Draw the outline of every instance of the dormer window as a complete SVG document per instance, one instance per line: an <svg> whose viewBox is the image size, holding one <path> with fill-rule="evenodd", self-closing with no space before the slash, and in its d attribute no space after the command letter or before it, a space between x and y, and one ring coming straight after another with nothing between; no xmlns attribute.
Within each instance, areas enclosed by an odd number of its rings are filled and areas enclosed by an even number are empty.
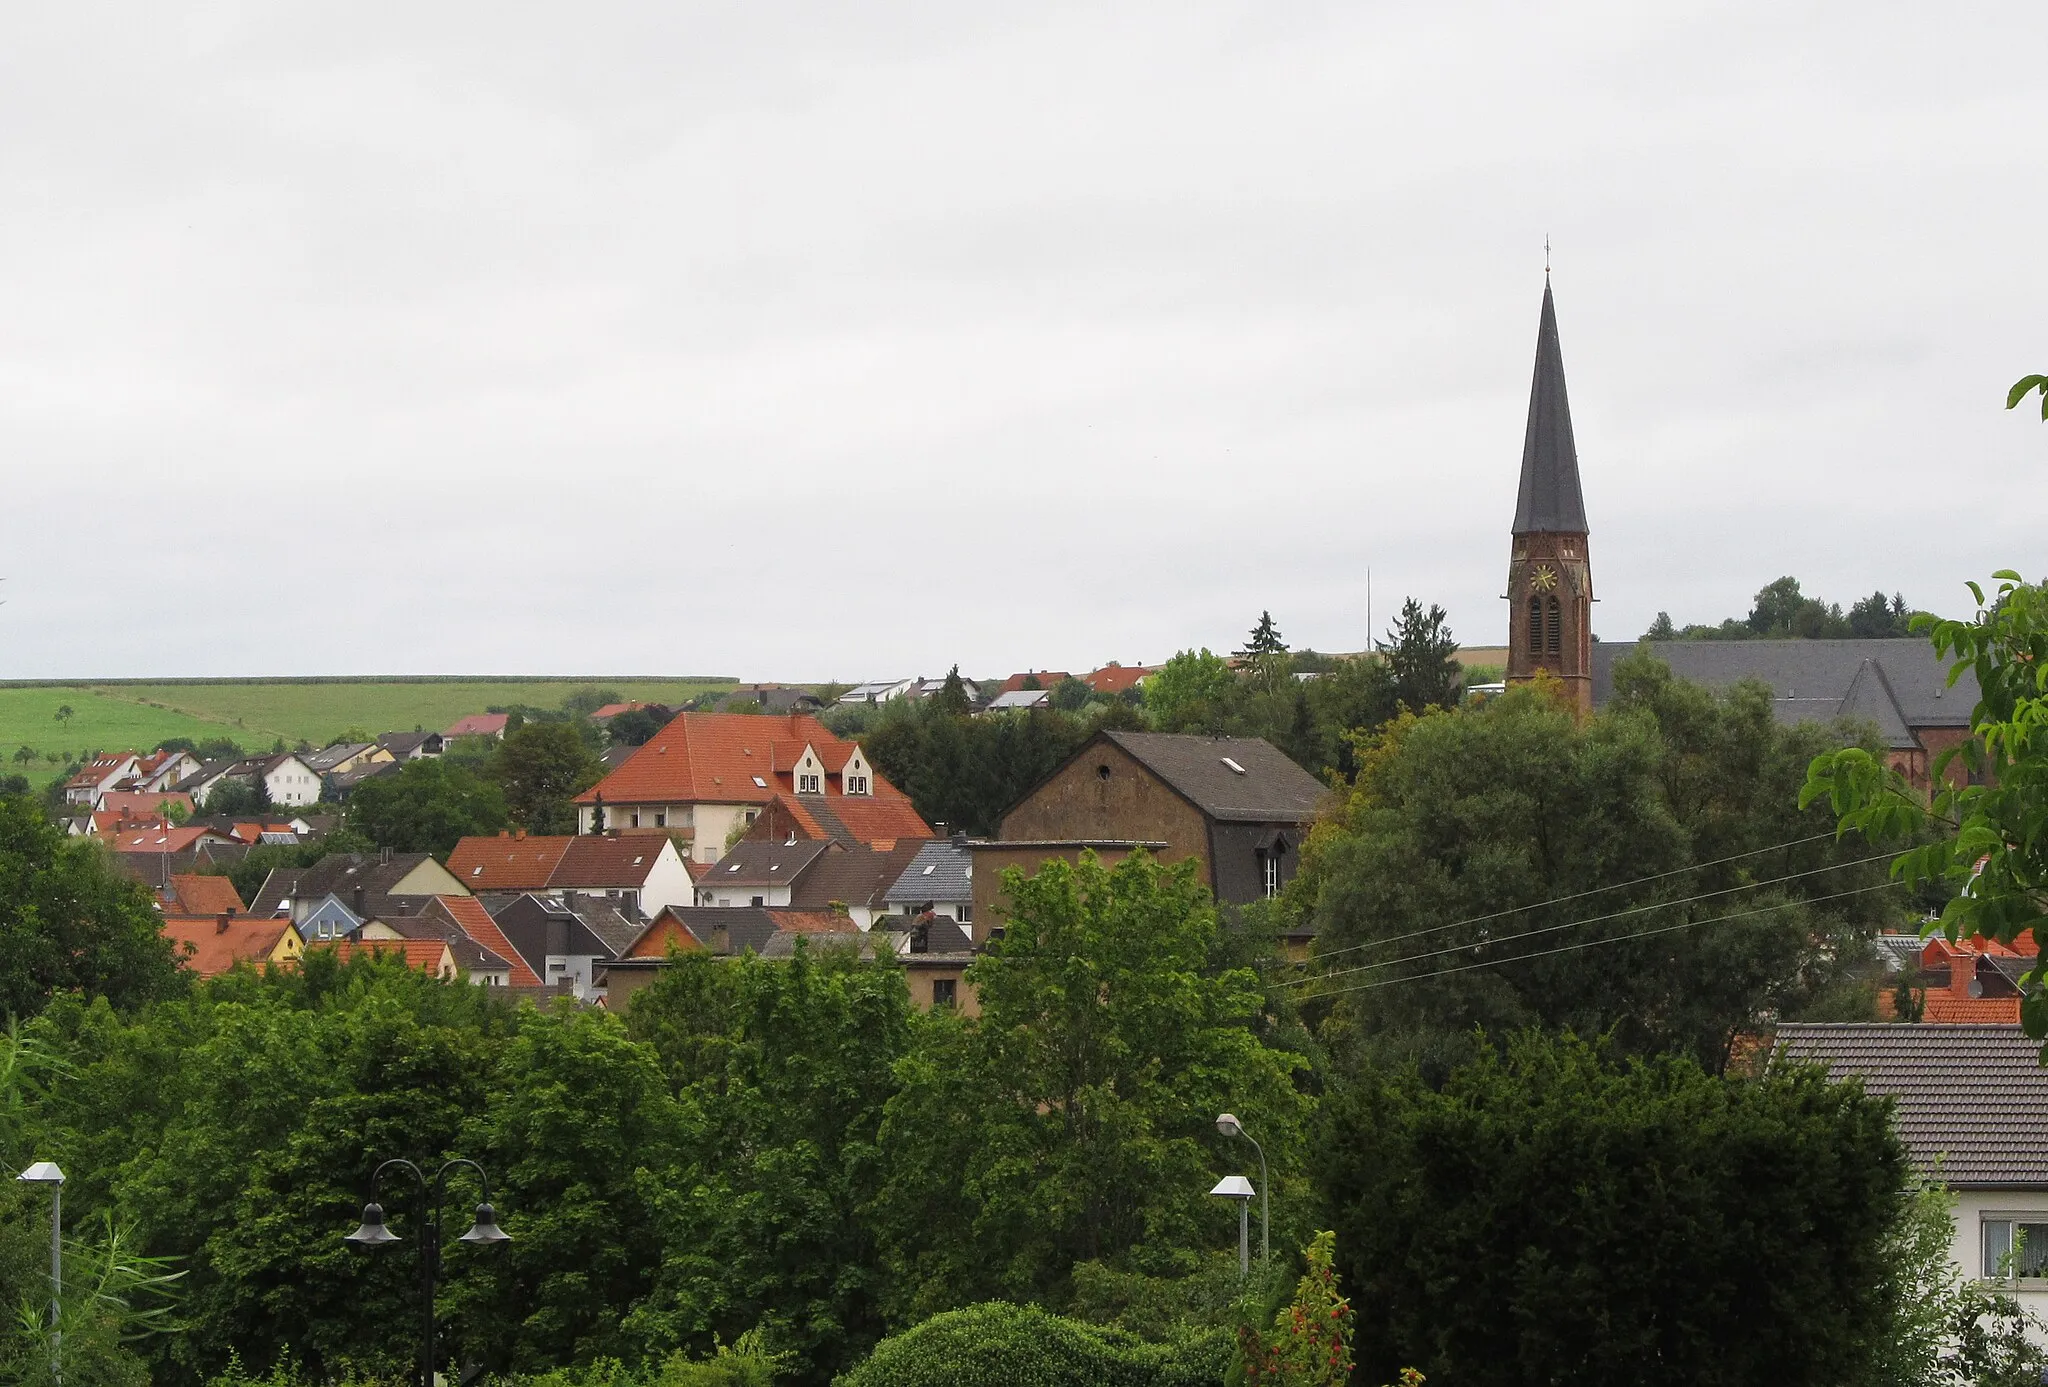
<svg viewBox="0 0 2048 1387"><path fill-rule="evenodd" d="M798 782L797 789L799 794L817 794L821 792L821 778L819 774L813 772L801 774L797 777Z"/></svg>
<svg viewBox="0 0 2048 1387"><path fill-rule="evenodd" d="M845 793L849 795L866 795L870 793L868 776L863 775L850 775L845 778Z"/></svg>

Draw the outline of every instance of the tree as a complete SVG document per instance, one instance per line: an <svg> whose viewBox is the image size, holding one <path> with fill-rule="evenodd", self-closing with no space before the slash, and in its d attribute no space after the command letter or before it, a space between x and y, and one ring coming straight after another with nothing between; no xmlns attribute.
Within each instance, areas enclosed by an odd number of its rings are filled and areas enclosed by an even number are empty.
<svg viewBox="0 0 2048 1387"><path fill-rule="evenodd" d="M18 747L12 758L17 764L27 765L37 759L38 754L31 746L23 745Z"/></svg>
<svg viewBox="0 0 2048 1387"><path fill-rule="evenodd" d="M74 715L74 710L70 704L61 704L55 712L54 719L61 724L69 721Z"/></svg>
<svg viewBox="0 0 2048 1387"><path fill-rule="evenodd" d="M907 1048L912 1005L900 970L861 962L851 948L799 949L788 961L681 956L632 1001L629 1029L657 1054L688 1120L677 1153L690 1176L660 1190L658 1216L664 1250L655 1288L627 1325L652 1343L708 1345L715 1333L728 1340L759 1324L774 1347L795 1351L807 1367L800 1380L821 1383L865 1353L881 1335L882 1272L864 1207L890 1176L877 1142L885 1105L895 1086L890 1064Z"/></svg>
<svg viewBox="0 0 2048 1387"><path fill-rule="evenodd" d="M950 669L938 693L933 696L933 710L935 714L957 717L967 717L972 711L972 705L956 663Z"/></svg>
<svg viewBox="0 0 2048 1387"><path fill-rule="evenodd" d="M1000 815L1061 763L1089 734L1092 726L1080 717L1043 708L995 717L970 717L947 712L942 694L922 701L895 700L874 710L856 710L871 717L870 726L858 737L869 759L890 782L909 795L919 814L927 821L978 834L994 833Z"/></svg>
<svg viewBox="0 0 2048 1387"><path fill-rule="evenodd" d="M1880 589L1853 604L1847 616L1848 634L1860 638L1894 638L1907 636L1909 632L1909 617L1902 594L1896 594L1888 601Z"/></svg>
<svg viewBox="0 0 2048 1387"><path fill-rule="evenodd" d="M1936 756L1931 799L1891 769L1874 746L1842 747L1814 757L1801 796L1801 806L1825 801L1842 830L1894 845L1922 841L1891 863L1892 877L1911 887L1937 887L1949 896L1940 914L1941 929L1951 940L1979 935L2010 944L2024 931L2048 928L2048 841L2040 827L2048 818L2048 585L2026 582L2014 571L2000 571L1990 601L1979 584L1968 584L1979 609L1970 620L1943 620L1924 614L1912 617L1912 628L1928 636L1940 656L1952 661L1950 685L1967 669L1976 676L1981 696L1971 714L1970 739ZM2048 997L2038 985L2044 976L2038 959L2027 980L2021 1016L2030 1036L2048 1035Z"/></svg>
<svg viewBox="0 0 2048 1387"><path fill-rule="evenodd" d="M1294 1299L1275 1316L1270 1335L1246 1324L1239 1331L1239 1356L1245 1383L1267 1387L1340 1387L1349 1382L1354 1363L1351 1345L1355 1315L1349 1301L1338 1292L1339 1279L1334 1264L1334 1233L1319 1232L1304 1253L1308 1267L1298 1283Z"/></svg>
<svg viewBox="0 0 2048 1387"><path fill-rule="evenodd" d="M1805 765L1815 753L1863 735L1852 727L1778 726L1768 688L1750 683L1719 695L1678 680L1647 654L1618 663L1611 706L1584 724L1541 687L1518 687L1476 709L1396 721L1366 747L1345 811L1313 837L1287 903L1314 921L1328 981L1303 983L1305 990L1331 989L1341 1024L1325 1041L1427 1062L1433 1076L1469 1049L1475 1027L1498 1034L1529 1025L1608 1033L1627 1050L1683 1049L1718 1070L1740 1033L1768 1013L1795 1015L1836 1004L1869 1013L1875 977L1863 968L1867 937L1902 914L1864 843L1826 841L1826 815L1794 808Z"/></svg>
<svg viewBox="0 0 2048 1387"><path fill-rule="evenodd" d="M1535 1382L1634 1387L1649 1377L1673 1387L1770 1382L1802 1387L1867 1380L1893 1327L1889 1233L1901 1213L1911 1171L1884 1101L1808 1066L1773 1067L1759 1078L1719 1079L1678 1055L1621 1063L1577 1038L1523 1034L1484 1049L1436 1091L1411 1073L1367 1072L1329 1096L1316 1149L1342 1276L1357 1306L1361 1382L1384 1382L1409 1363L1432 1379L1489 1387Z"/></svg>
<svg viewBox="0 0 2048 1387"><path fill-rule="evenodd" d="M1670 616L1668 612L1660 610L1652 624L1642 639L1652 641L1665 641L1675 639L1677 634Z"/></svg>
<svg viewBox="0 0 2048 1387"><path fill-rule="evenodd" d="M666 709L649 708L634 709L614 715L606 725L606 735L613 746L642 746L660 732L670 719Z"/></svg>
<svg viewBox="0 0 2048 1387"><path fill-rule="evenodd" d="M162 931L147 888L118 874L98 843L68 836L46 821L34 803L22 797L0 798L0 926L6 943L0 950L0 1015L26 1017L41 1011L55 993L76 988L125 1008L179 993L186 980Z"/></svg>
<svg viewBox="0 0 2048 1387"><path fill-rule="evenodd" d="M1067 1384L1111 1384L1121 1387L1193 1387L1220 1382L1227 1357L1215 1337L1171 1344L1148 1343L1132 1334L1052 1314L1039 1307L993 1302L940 1314L878 1344L872 1356L840 1379L841 1387L1063 1387Z"/></svg>
<svg viewBox="0 0 2048 1387"><path fill-rule="evenodd" d="M1405 709L1418 714L1432 707L1455 708L1463 695L1462 676L1454 655L1458 646L1447 625L1447 615L1440 605L1433 604L1425 611L1417 600L1409 598L1381 646L1393 676L1395 700Z"/></svg>
<svg viewBox="0 0 2048 1387"><path fill-rule="evenodd" d="M1288 648L1269 612L1262 611L1260 618L1249 634L1245 648L1237 653L1254 682L1268 693L1275 691L1289 674Z"/></svg>
<svg viewBox="0 0 2048 1387"><path fill-rule="evenodd" d="M1081 1262L1154 1276L1184 1276L1199 1264L1195 1248L1220 1245L1230 1236L1231 1213L1205 1194L1224 1158L1214 1114L1234 1110L1261 1139L1278 1183L1273 1204L1285 1235L1307 1106L1293 1080L1305 1061L1260 1039L1263 993L1251 968L1212 968L1220 922L1191 860L1165 868L1140 852L1110 868L1086 854L1078 864L1050 860L1033 876L1005 872L1006 931L968 971L982 1010L977 1018L944 1011L918 1018L914 1049L895 1067L899 1090L890 1100L881 1136L884 1183L874 1211L887 1262L897 1279L896 1321L995 1296L1065 1303Z"/></svg>
<svg viewBox="0 0 2048 1387"><path fill-rule="evenodd" d="M1084 680L1069 675L1060 681L1053 690L1050 702L1054 709L1069 713L1079 712L1087 705L1094 692Z"/></svg>
<svg viewBox="0 0 2048 1387"><path fill-rule="evenodd" d="M215 782L201 807L208 816L223 817L261 817L269 814L273 807L266 781L260 773L224 777Z"/></svg>
<svg viewBox="0 0 2048 1387"><path fill-rule="evenodd" d="M1220 734L1230 717L1237 683L1228 663L1204 648L1177 652L1145 684L1145 707L1155 727L1160 731Z"/></svg>
<svg viewBox="0 0 2048 1387"><path fill-rule="evenodd" d="M577 819L573 798L602 779L604 769L574 724L530 722L503 737L485 773L502 791L507 813L513 823L535 834L575 832Z"/></svg>
<svg viewBox="0 0 2048 1387"><path fill-rule="evenodd" d="M626 701L624 694L618 690L607 688L583 688L572 693L563 700L562 711L573 719L587 718L600 708Z"/></svg>
<svg viewBox="0 0 2048 1387"><path fill-rule="evenodd" d="M460 766L444 764L438 757L410 760L394 773L368 779L355 788L347 807L348 824L374 845L402 852L428 852L444 860L461 837L494 834L509 823L502 789Z"/></svg>

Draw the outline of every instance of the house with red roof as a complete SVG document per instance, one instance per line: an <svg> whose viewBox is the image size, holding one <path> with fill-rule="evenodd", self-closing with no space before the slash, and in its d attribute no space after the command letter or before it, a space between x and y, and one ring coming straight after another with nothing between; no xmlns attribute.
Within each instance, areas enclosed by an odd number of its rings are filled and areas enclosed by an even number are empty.
<svg viewBox="0 0 2048 1387"><path fill-rule="evenodd" d="M559 899L566 891L602 896L617 903L630 918L641 919L658 913L664 906L692 904L694 879L689 866L669 836L611 830L603 835L530 836L521 831L461 838L447 861L448 871L473 894L509 892L528 893Z"/></svg>
<svg viewBox="0 0 2048 1387"><path fill-rule="evenodd" d="M1081 677L1093 692L1108 695L1118 695L1138 687L1153 674L1157 673L1159 667L1137 666L1125 666L1113 661L1103 667Z"/></svg>
<svg viewBox="0 0 2048 1387"><path fill-rule="evenodd" d="M441 733L444 740L467 736L481 736L503 738L509 721L509 714L499 713L486 713L466 716Z"/></svg>
<svg viewBox="0 0 2048 1387"><path fill-rule="evenodd" d="M96 806L102 795L113 790L120 781L132 775L140 758L132 751L94 756L66 780L64 787L65 801L70 804Z"/></svg>
<svg viewBox="0 0 2048 1387"><path fill-rule="evenodd" d="M1919 954L1918 986L1912 990L1921 1022L1933 1024L2016 1024L2020 1021L2021 979L2034 965L2040 951L2030 931L2026 931L2010 946L1981 937L1952 942L1938 935L1926 941Z"/></svg>
<svg viewBox="0 0 2048 1387"><path fill-rule="evenodd" d="M813 717L683 712L594 787L577 797L581 833L666 834L688 845L688 856L697 863L715 863L778 797L799 802L809 813L838 817L880 806L897 829L890 837L933 836L902 793L875 770L857 743L841 740Z"/></svg>
<svg viewBox="0 0 2048 1387"><path fill-rule="evenodd" d="M172 942L174 954L183 967L202 977L213 977L245 962L260 968L263 964L294 965L303 953L303 941L290 920L247 917L224 912L217 915L166 915L162 921L162 932Z"/></svg>

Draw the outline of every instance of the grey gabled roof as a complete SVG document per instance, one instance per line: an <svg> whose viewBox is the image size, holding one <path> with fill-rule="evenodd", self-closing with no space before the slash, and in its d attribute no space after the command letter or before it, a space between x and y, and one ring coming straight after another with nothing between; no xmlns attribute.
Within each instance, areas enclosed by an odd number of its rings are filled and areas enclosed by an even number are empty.
<svg viewBox="0 0 2048 1387"><path fill-rule="evenodd" d="M1328 789L1264 739L1219 737L1106 730L1098 734L1122 748L1214 820L1299 823L1310 820Z"/></svg>
<svg viewBox="0 0 2048 1387"><path fill-rule="evenodd" d="M1860 1023L1787 1023L1777 1027L1776 1042L1789 1057L1824 1064L1833 1078L1861 1077L1867 1092L1894 1099L1896 1128L1916 1163L1931 1170L1938 1159L1943 1180L1954 1186L2048 1186L2048 1071L2040 1063L2040 1043L2025 1036L2019 1025Z"/></svg>
<svg viewBox="0 0 2048 1387"><path fill-rule="evenodd" d="M892 905L914 906L926 902L955 904L972 901L972 856L962 841L940 840L923 843L908 866L888 888L885 899Z"/></svg>
<svg viewBox="0 0 2048 1387"><path fill-rule="evenodd" d="M700 888L708 890L723 887L790 885L821 856L836 846L831 840L800 840L793 842L743 840L735 844L698 882Z"/></svg>
<svg viewBox="0 0 2048 1387"><path fill-rule="evenodd" d="M1511 531L1517 535L1540 532L1584 534L1588 532L1552 293L1546 278L1515 517Z"/></svg>
<svg viewBox="0 0 2048 1387"><path fill-rule="evenodd" d="M1949 666L1923 637L1831 640L1649 641L1641 645L1681 678L1722 689L1745 679L1757 679L1772 687L1776 717L1784 724L1849 716L1874 720L1894 747L1915 745L1910 729L1932 727L1966 727L1980 693L1973 673L1966 669L1953 688L1947 686ZM1600 642L1593 646L1593 702L1599 708L1612 696L1614 665L1637 651L1636 643Z"/></svg>

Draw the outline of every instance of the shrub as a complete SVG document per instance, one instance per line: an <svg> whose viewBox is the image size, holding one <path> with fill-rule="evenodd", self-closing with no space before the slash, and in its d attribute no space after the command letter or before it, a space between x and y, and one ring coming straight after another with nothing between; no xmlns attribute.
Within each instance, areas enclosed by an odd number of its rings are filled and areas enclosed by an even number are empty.
<svg viewBox="0 0 2048 1387"><path fill-rule="evenodd" d="M883 1340L868 1360L837 1379L837 1387L978 1387L999 1382L1007 1387L1217 1387L1229 1360L1229 1343L1221 1334L1169 1344L1153 1344L1124 1332L1057 1316L1035 1306L991 1302L938 1315L903 1333Z"/></svg>

